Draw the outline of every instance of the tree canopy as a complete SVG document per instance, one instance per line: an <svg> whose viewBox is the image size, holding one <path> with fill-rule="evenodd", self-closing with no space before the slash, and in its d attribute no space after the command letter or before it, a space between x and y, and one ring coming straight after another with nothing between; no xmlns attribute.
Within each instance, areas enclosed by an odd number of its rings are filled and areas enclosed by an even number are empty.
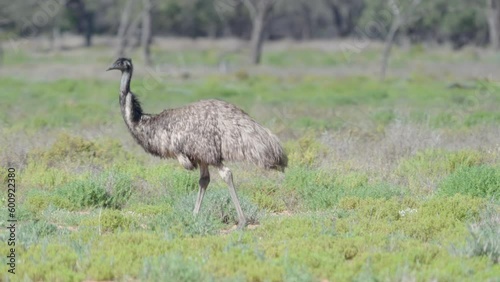
<svg viewBox="0 0 500 282"><path fill-rule="evenodd" d="M370 38L383 40L390 28L393 12L387 0L274 0L275 4L270 18L266 26L266 37L271 39L288 38L303 40L314 38L324 39L366 36L368 31ZM50 34L55 27L63 32L86 33L116 35L126 1L112 0L28 0L14 1L0 0L0 28L2 32L18 36L30 36L42 34ZM245 6L245 0L152 0L152 33L156 35L195 37L224 37L229 36L247 39L251 38L253 21L251 14ZM409 13L411 17L398 32L398 38L405 37L413 42L426 42L449 43L458 48L469 44L486 45L490 41L487 14L488 9L487 0L478 1L460 0L451 1L443 0L421 0L419 6ZM133 1L131 17L140 17L142 1ZM402 11L410 0L397 0L397 4ZM358 32L364 30L365 34Z"/></svg>

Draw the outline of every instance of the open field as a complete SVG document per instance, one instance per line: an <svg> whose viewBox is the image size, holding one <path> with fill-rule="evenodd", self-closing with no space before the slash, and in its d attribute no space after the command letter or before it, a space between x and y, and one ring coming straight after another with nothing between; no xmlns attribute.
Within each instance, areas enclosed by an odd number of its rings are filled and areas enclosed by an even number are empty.
<svg viewBox="0 0 500 282"><path fill-rule="evenodd" d="M496 281L500 275L500 88L499 55L478 49L453 52L443 47L396 48L387 82L377 81L380 46L374 43L347 58L342 50L324 43L311 44L271 43L260 68L245 67L243 51L233 45L222 60L217 43L161 42L152 50L158 66L146 69L137 53L132 56L136 70L132 85L147 112L154 113L201 99L218 98L238 105L279 136L284 143L291 161L285 173L265 172L244 164L228 164L233 170L236 187L250 225L246 231L233 230L237 218L224 183L214 173L199 218L191 216L198 187L198 172L185 171L174 160L160 160L145 154L128 133L121 116L118 101L119 74L103 72L114 58L105 41L90 49L70 48L59 53L34 51L28 45L15 51L6 48L0 71L0 166L5 180L9 166L16 169L18 227L16 275L9 275L6 263L0 264L3 281L102 281ZM0 232L1 242L6 242L9 235L5 229ZM0 254L6 255L10 247L1 243ZM0 217L6 226L6 207Z"/></svg>

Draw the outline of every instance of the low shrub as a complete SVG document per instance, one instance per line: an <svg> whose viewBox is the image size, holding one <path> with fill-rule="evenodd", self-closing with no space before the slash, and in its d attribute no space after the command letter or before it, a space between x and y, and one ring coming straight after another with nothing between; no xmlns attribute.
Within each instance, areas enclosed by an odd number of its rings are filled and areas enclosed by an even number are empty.
<svg viewBox="0 0 500 282"><path fill-rule="evenodd" d="M312 274L307 267L296 265L290 264L292 265L286 265L285 268L285 275L284 273L283 281L290 282L310 282L317 281L317 279Z"/></svg>
<svg viewBox="0 0 500 282"><path fill-rule="evenodd" d="M324 170L312 169L298 167L296 168L291 168L287 174L285 182L286 189L297 192L299 197L299 205L301 205L307 210L322 210L331 208L337 204L342 198L349 196L363 198L379 198L388 199L395 196L401 196L405 194L403 189L388 183L381 182L372 184L368 182L367 176L363 174L354 172L343 175L343 174L330 173Z"/></svg>
<svg viewBox="0 0 500 282"><path fill-rule="evenodd" d="M241 193L243 197L247 197L261 209L270 212L279 212L283 211L287 209L287 199L289 198L286 191L278 181L274 178L257 178L250 181L243 181L237 188Z"/></svg>
<svg viewBox="0 0 500 282"><path fill-rule="evenodd" d="M25 263L29 264L29 267L20 267L15 274L22 276L24 280L41 281L81 281L85 280L85 274L77 270L81 270L78 263L78 256L69 246L61 245L61 242L54 242L50 243L38 244L27 249L23 255Z"/></svg>
<svg viewBox="0 0 500 282"><path fill-rule="evenodd" d="M486 156L476 151L468 150L456 151L454 152L442 150L424 150L426 151L419 152L411 158L403 160L396 169L396 173L411 190L416 191L420 191L424 190L431 191L435 189L438 182L443 178L460 168L467 167L477 166L486 162Z"/></svg>
<svg viewBox="0 0 500 282"><path fill-rule="evenodd" d="M99 214L99 216L96 220L95 218L91 219L93 223L98 223L101 232L112 232L116 230L127 230L135 226L136 222L129 216L124 215L122 211L105 209Z"/></svg>
<svg viewBox="0 0 500 282"><path fill-rule="evenodd" d="M143 266L139 277L141 281L175 281L182 282L201 281L215 281L212 277L206 273L203 272L199 263L184 258L180 255L173 254L161 255L163 256L145 258L143 261Z"/></svg>
<svg viewBox="0 0 500 282"><path fill-rule="evenodd" d="M22 205L25 208L34 215L39 214L44 210L51 204L52 200L50 193L43 191L33 189L29 191L28 192L25 199L25 200Z"/></svg>
<svg viewBox="0 0 500 282"><path fill-rule="evenodd" d="M43 164L49 167L60 166L60 165L69 163L73 165L89 164L93 163L98 164L108 164L119 160L130 159L131 155L124 149L119 141L111 139L107 139L96 141L87 140L79 136L73 136L62 132L57 138L53 144L47 149L36 149L29 153L29 161L33 163Z"/></svg>
<svg viewBox="0 0 500 282"><path fill-rule="evenodd" d="M285 148L288 153L289 166L303 166L308 167L313 166L318 164L319 160L327 154L327 148L317 141L315 136L311 133L305 135L295 142L290 141L285 144Z"/></svg>
<svg viewBox="0 0 500 282"><path fill-rule="evenodd" d="M487 166L478 166L476 167L462 167L454 172L442 181L438 187L438 193L442 195L448 195L448 196L460 193L461 194L488 198L492 198L496 200L500 200L500 169Z"/></svg>
<svg viewBox="0 0 500 282"><path fill-rule="evenodd" d="M78 209L92 207L98 207L121 208L126 204L132 193L132 180L127 175L111 171L102 173L96 176L90 176L70 182L57 189L55 194L67 199L72 205L71 209ZM64 209L68 207L60 207Z"/></svg>
<svg viewBox="0 0 500 282"><path fill-rule="evenodd" d="M416 207L414 213L400 218L397 226L398 230L411 237L423 241L428 241L437 238L443 234L455 234L455 236L460 236L460 233L465 233L465 224L478 218L485 204L484 200L480 198L475 198L470 196L457 195L450 197L436 197Z"/></svg>
<svg viewBox="0 0 500 282"><path fill-rule="evenodd" d="M46 240L50 236L56 234L58 231L58 227L44 220L30 220L19 224L18 235L17 239L22 243L24 247L28 247L34 244L38 243L42 240Z"/></svg>
<svg viewBox="0 0 500 282"><path fill-rule="evenodd" d="M334 229L340 234L360 235L365 234L388 234L399 233L408 238L413 238L425 242L437 239L444 234L454 234L459 237L466 233L465 224L478 218L485 203L484 199L468 196L456 195L452 197L437 197L424 202L416 201L408 196L402 199L394 197L389 199L375 198L344 197L337 206L346 214L338 213Z"/></svg>
<svg viewBox="0 0 500 282"><path fill-rule="evenodd" d="M25 186L37 187L44 190L51 191L57 187L75 179L75 175L62 168L49 167L45 164L41 164L30 162L22 172L19 177L20 182Z"/></svg>
<svg viewBox="0 0 500 282"><path fill-rule="evenodd" d="M469 256L486 256L494 263L498 264L500 261L500 219L498 207L497 209L490 210L483 214L480 220L470 225L469 226L469 232L470 236L465 247L465 254Z"/></svg>

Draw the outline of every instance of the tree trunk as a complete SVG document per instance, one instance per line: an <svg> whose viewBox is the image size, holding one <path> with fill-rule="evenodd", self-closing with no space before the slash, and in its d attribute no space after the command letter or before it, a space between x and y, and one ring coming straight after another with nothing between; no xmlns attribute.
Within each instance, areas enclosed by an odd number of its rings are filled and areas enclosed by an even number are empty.
<svg viewBox="0 0 500 282"><path fill-rule="evenodd" d="M143 20L143 14L141 11L136 17L129 25L126 35L127 41L128 46L129 46L133 49L140 47L142 42L141 43L142 35L141 37L142 32L140 26Z"/></svg>
<svg viewBox="0 0 500 282"><path fill-rule="evenodd" d="M3 47L0 43L0 67L3 63L4 59L4 52Z"/></svg>
<svg viewBox="0 0 500 282"><path fill-rule="evenodd" d="M401 24L401 19L400 15L395 15L388 34L386 38L385 43L382 59L380 75L380 80L383 81L385 80L390 56L394 43L396 36Z"/></svg>
<svg viewBox="0 0 500 282"><path fill-rule="evenodd" d="M66 0L66 5L70 11L74 13L77 19L77 25L78 33L83 34L84 38L84 47L90 47L92 42L91 39L92 39L94 24L94 12L87 10L84 0Z"/></svg>
<svg viewBox="0 0 500 282"><path fill-rule="evenodd" d="M337 1L328 1L326 3L330 10L332 17L334 32L334 36L340 37L344 37L348 36L351 31L350 26L350 21L352 21L350 18L350 11L344 11L346 8L344 3ZM353 5L352 3L347 5Z"/></svg>
<svg viewBox="0 0 500 282"><path fill-rule="evenodd" d="M61 40L61 34L60 27L57 25L55 25L52 30L51 43L51 49L57 52L58 52L62 49Z"/></svg>
<svg viewBox="0 0 500 282"><path fill-rule="evenodd" d="M264 18L262 13L259 13L253 20L253 26L251 42L251 63L256 65L260 63L263 43L264 22Z"/></svg>
<svg viewBox="0 0 500 282"><path fill-rule="evenodd" d="M486 13L489 29L489 33L490 45L492 49L496 50L500 49L500 36L499 32L500 24L500 14L499 12L500 8L500 4L498 0L487 0L487 9Z"/></svg>
<svg viewBox="0 0 500 282"><path fill-rule="evenodd" d="M85 24L85 45L86 47L90 47L92 44L92 37L94 30L94 13L92 12L85 12L84 18Z"/></svg>
<svg viewBox="0 0 500 282"><path fill-rule="evenodd" d="M384 49L382 57L381 67L380 74L380 78L383 82L385 80L390 56L396 37L396 35L401 26L409 21L408 19L411 13L413 13L415 8L420 4L421 0L414 0L406 7L406 11L403 12L397 4L399 4L394 0L388 0L389 7L392 11L393 17L390 29L386 37Z"/></svg>
<svg viewBox="0 0 500 282"><path fill-rule="evenodd" d="M151 43L152 39L152 22L151 17L152 7L151 0L143 0L144 6L143 17L142 21L141 44L143 48L143 55L146 65L151 66L152 62L150 48Z"/></svg>
<svg viewBox="0 0 500 282"><path fill-rule="evenodd" d="M128 0L126 3L120 19L120 23L117 36L118 41L117 46L117 56L122 57L124 56L126 47L127 45L127 32L128 30L132 5L133 0Z"/></svg>
<svg viewBox="0 0 500 282"><path fill-rule="evenodd" d="M312 33L313 28L312 27L312 23L311 8L306 4L302 3L301 7L302 9L302 14L303 20L301 34L301 39L304 40L311 40L313 31Z"/></svg>
<svg viewBox="0 0 500 282"><path fill-rule="evenodd" d="M273 0L258 0L253 6L253 13L251 9L253 25L251 40L251 63L257 65L261 62L262 49L264 40L265 27L268 16L271 12L273 7Z"/></svg>

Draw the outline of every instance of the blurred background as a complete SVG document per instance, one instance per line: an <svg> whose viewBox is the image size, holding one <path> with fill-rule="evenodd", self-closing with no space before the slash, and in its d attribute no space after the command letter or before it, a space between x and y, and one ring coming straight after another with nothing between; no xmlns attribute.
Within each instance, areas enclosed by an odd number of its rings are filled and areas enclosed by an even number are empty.
<svg viewBox="0 0 500 282"><path fill-rule="evenodd" d="M358 68L358 72L366 68L360 64L370 59L378 61L379 65L370 70L385 78L393 44L405 49L413 54L444 46L453 51L470 48L469 56L481 56L485 47L496 51L500 46L499 3L495 0L470 1L390 0L367 1L363 0L288 0L190 0L186 1L136 0L25 0L14 2L1 0L0 30L5 53L2 59L5 65L20 58L19 49L29 46L38 52L58 52L62 54L81 48L99 48L103 52L111 51L118 56L131 55L139 48L143 49L142 57L147 65L170 64L187 64L201 66L216 66L224 70L248 64L258 64L299 68L306 66L329 66ZM295 51L285 58L273 53L266 55L267 41L271 52L279 48ZM201 48L212 52L200 58L185 49ZM305 55L300 52L302 46L319 52ZM373 51L372 45L383 45L378 52ZM173 57L167 51L174 49L180 53ZM18 56L10 56L13 50Z"/></svg>
<svg viewBox="0 0 500 282"><path fill-rule="evenodd" d="M495 281L499 280L500 181L500 0L21 0L0 0L0 170L16 169L18 233L18 276L6 276L8 265L0 264L0 280L53 281ZM264 171L244 164L227 164L233 171L237 191L251 226L244 232L232 232L237 219L225 185L214 172L199 218L191 216L198 187L198 173L186 171L174 160L160 160L145 153L129 135L118 105L120 73L104 71L120 56L132 57L135 66L131 87L147 113L156 113L203 99L219 98L239 106L278 136L288 152L289 166L284 174ZM0 244L0 253L8 254L7 244ZM0 238L4 242L9 236L3 228Z"/></svg>

